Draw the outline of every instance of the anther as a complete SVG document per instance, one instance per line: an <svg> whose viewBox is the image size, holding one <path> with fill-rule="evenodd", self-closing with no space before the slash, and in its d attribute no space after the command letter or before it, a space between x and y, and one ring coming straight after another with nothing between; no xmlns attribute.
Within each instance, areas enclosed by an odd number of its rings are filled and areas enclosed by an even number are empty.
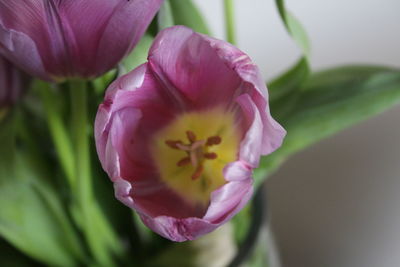
<svg viewBox="0 0 400 267"><path fill-rule="evenodd" d="M206 145L209 146L216 145L220 144L222 140L221 141L221 137L217 136L211 136L213 137L209 137L207 140L207 141Z"/></svg>
<svg viewBox="0 0 400 267"><path fill-rule="evenodd" d="M185 166L191 163L191 159L188 157L184 157L186 158L182 158L178 163L177 161L177 166L180 167Z"/></svg>
<svg viewBox="0 0 400 267"><path fill-rule="evenodd" d="M191 178L193 179L191 180L195 180L199 178L202 174L203 170L203 166L201 165L199 165L196 170L193 174Z"/></svg>
<svg viewBox="0 0 400 267"><path fill-rule="evenodd" d="M186 131L186 133L187 137L190 142L191 143L192 143L196 142L196 138L197 140L196 136L193 131Z"/></svg>
<svg viewBox="0 0 400 267"><path fill-rule="evenodd" d="M169 140L165 141L165 144L169 146L170 148L177 149L181 149L177 146L180 144L182 144L182 141L176 141Z"/></svg>
<svg viewBox="0 0 400 267"><path fill-rule="evenodd" d="M204 158L212 160L217 158L217 154L213 152L209 153L206 153L202 156L204 156Z"/></svg>
<svg viewBox="0 0 400 267"><path fill-rule="evenodd" d="M213 152L205 152L208 150L203 147L206 146L211 146L220 144L222 140L220 136L212 136L204 140L198 140L194 132L192 131L186 131L186 135L189 143L184 143L179 140L168 140L164 142L171 148L180 150L186 152L187 156L181 159L175 164L179 167L186 166L191 164L195 170L191 177L192 180L195 180L201 177L204 171L203 162L205 159L212 160L219 158L217 154Z"/></svg>

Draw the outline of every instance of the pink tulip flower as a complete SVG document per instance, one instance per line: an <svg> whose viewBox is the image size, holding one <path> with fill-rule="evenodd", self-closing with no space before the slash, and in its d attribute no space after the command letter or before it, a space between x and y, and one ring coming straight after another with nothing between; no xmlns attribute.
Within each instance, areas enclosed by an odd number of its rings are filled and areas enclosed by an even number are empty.
<svg viewBox="0 0 400 267"><path fill-rule="evenodd" d="M66 78L89 78L98 76L110 70L128 53L132 50L144 33L147 27L162 4L163 0L23 0L0 0L0 54L28 73L46 80L61 81Z"/></svg>
<svg viewBox="0 0 400 267"><path fill-rule="evenodd" d="M99 108L95 123L95 135L98 155L104 169L114 183L116 197L126 205L137 211L144 223L156 232L173 241L192 240L213 230L230 219L249 201L253 191L252 170L258 167L260 156L270 154L281 145L286 131L270 116L267 90L258 69L246 54L230 44L195 32L183 26L175 26L162 31L156 38L149 52L148 62L116 80L108 89L103 103Z"/></svg>
<svg viewBox="0 0 400 267"><path fill-rule="evenodd" d="M27 86L28 77L7 60L1 57L0 58L0 112L1 114L1 109L9 107L16 103L21 97Z"/></svg>

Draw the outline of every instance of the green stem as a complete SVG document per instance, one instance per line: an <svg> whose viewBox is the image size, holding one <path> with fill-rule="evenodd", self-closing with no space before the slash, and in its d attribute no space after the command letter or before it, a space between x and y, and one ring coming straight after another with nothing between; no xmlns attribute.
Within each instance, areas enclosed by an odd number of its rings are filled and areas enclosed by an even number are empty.
<svg viewBox="0 0 400 267"><path fill-rule="evenodd" d="M225 23L226 33L226 37L227 41L233 44L237 43L236 42L235 28L234 21L234 5L233 0L224 0Z"/></svg>
<svg viewBox="0 0 400 267"><path fill-rule="evenodd" d="M87 92L85 86L85 82L78 81L70 82L71 96L72 129L73 142L74 146L76 170L75 174L77 179L78 187L77 186L79 201L82 202L86 202L91 201L92 190L91 185L90 153L89 149L88 128Z"/></svg>
<svg viewBox="0 0 400 267"><path fill-rule="evenodd" d="M57 107L56 100L57 99L55 93L53 92L50 84L43 82L38 82L39 84L38 88L40 93L47 119L47 121L51 136L54 143L59 160L62 168L72 189L75 182L75 178L74 171L75 168L74 163L74 157L71 144L71 141L68 135L61 116L60 112Z"/></svg>
<svg viewBox="0 0 400 267"><path fill-rule="evenodd" d="M89 138L88 105L86 81L75 80L69 82L71 95L72 128L75 157L77 186L76 189L76 209L78 213L75 216L78 223L83 231L90 250L98 265L103 266L115 266L111 253L119 254L122 250L117 237L112 227L107 220L97 202L93 193L93 188L90 162L90 145Z"/></svg>

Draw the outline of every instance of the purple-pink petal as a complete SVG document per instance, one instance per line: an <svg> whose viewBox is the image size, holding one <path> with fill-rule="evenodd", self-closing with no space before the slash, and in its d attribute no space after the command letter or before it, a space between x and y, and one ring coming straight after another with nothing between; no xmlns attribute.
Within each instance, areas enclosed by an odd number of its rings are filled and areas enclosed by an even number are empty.
<svg viewBox="0 0 400 267"><path fill-rule="evenodd" d="M0 58L0 110L5 107L9 107L16 103L22 96L26 90L28 86L28 82L29 78L22 72L7 60L1 57Z"/></svg>
<svg viewBox="0 0 400 267"><path fill-rule="evenodd" d="M29 36L24 33L20 32L10 29L6 28L0 21L0 53L6 58L21 69L32 75L46 80L50 79L45 69L38 50L33 40Z"/></svg>
<svg viewBox="0 0 400 267"><path fill-rule="evenodd" d="M241 80L238 75L227 66L204 38L200 35L185 27L173 27L163 30L155 39L149 53L149 63L157 76L166 84L168 84L171 90L177 90L190 101L193 108L203 108L220 104L226 104L232 102L232 89L240 87Z"/></svg>
<svg viewBox="0 0 400 267"><path fill-rule="evenodd" d="M0 21L3 33L0 33L0 42L1 46L0 53L31 74L44 79L59 80L72 77L81 77L86 78L100 75L111 69L126 55L132 50L137 43L161 5L163 0L73 0L36 0L18 1L0 0ZM20 38L13 38L13 46L7 45L9 37L5 33L12 34ZM33 52L32 58L28 61L26 55Z"/></svg>
<svg viewBox="0 0 400 267"><path fill-rule="evenodd" d="M281 146L283 139L286 134L286 132L284 128L272 118L269 110L267 88L265 83L262 78L259 69L251 60L247 55L234 46L228 43L203 35L218 54L221 59L237 73L244 82L244 86L249 92L253 101L260 111L260 113L264 126L263 131L262 152L263 156L271 153Z"/></svg>

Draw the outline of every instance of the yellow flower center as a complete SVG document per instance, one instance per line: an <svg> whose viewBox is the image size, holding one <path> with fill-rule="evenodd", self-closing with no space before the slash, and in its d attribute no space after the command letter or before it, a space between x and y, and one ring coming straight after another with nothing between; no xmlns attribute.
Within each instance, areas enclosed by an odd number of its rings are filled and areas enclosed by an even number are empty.
<svg viewBox="0 0 400 267"><path fill-rule="evenodd" d="M211 193L226 182L223 176L223 169L227 164L236 160L240 138L240 134L234 122L234 114L221 108L197 112L190 112L182 114L170 124L155 135L152 147L152 154L161 178L169 187L180 195L187 201L195 205L207 206L209 202Z"/></svg>

